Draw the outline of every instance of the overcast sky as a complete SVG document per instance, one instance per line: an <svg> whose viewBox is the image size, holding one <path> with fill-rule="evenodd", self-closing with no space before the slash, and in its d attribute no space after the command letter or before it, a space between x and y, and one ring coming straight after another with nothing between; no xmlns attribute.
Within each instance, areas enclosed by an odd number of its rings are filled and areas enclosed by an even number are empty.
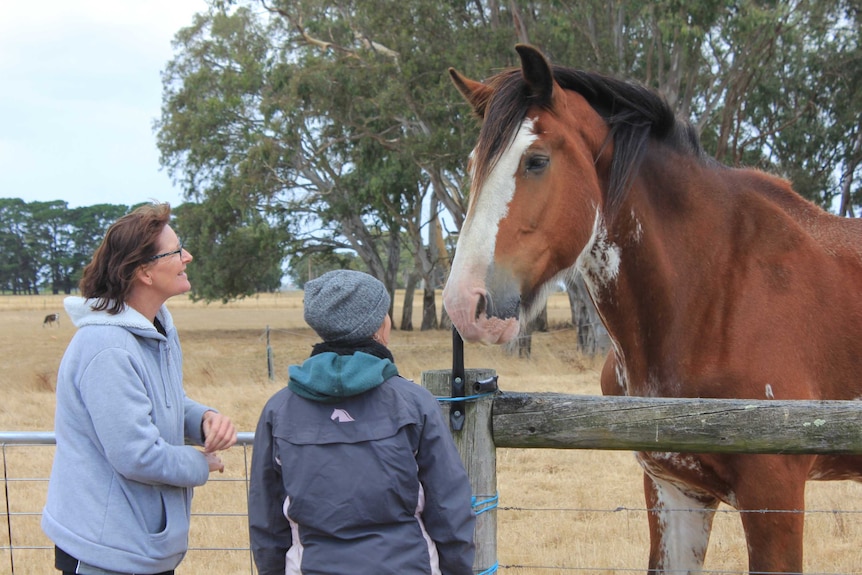
<svg viewBox="0 0 862 575"><path fill-rule="evenodd" d="M166 172L161 170L152 123L160 115L161 95L160 73L173 54L170 40L179 29L191 24L193 15L208 8L203 0L39 0L35 2L5 1L0 16L0 197L35 201L66 200L71 208L105 202L130 205L152 199L181 204L181 191L173 186Z"/></svg>

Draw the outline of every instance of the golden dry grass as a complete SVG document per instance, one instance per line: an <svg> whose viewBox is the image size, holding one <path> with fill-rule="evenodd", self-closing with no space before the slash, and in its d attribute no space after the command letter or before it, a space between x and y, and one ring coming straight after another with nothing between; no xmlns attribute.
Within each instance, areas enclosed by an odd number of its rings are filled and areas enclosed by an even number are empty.
<svg viewBox="0 0 862 575"><path fill-rule="evenodd" d="M640 470L629 452L501 449L497 451L500 500L498 554L502 572L520 575L586 570L592 573L645 572L648 543ZM260 296L225 305L196 303L178 297L168 302L179 328L184 350L187 394L230 415L241 431L253 431L262 405L284 382L288 365L304 360L316 338L302 321L300 293ZM63 310L61 296L0 296L0 344L3 350L0 378L5 393L0 408L0 431L49 431L53 428L54 389L59 361L74 329L64 313L59 327L41 327L44 314ZM247 546L244 473L251 451L238 445L225 454L227 472L196 491L190 553L178 572L187 575L251 572L249 554L239 548ZM561 328L534 336L531 360L507 356L502 349L468 345L465 350L466 367L495 369L503 390L530 392L543 391L597 395L600 363L575 353L573 332ZM808 488L808 515L806 527L806 571L821 573L861 573L862 486L849 482L811 483ZM53 447L7 446L4 453L14 546L51 546L38 527ZM419 381L424 370L451 368L451 335L447 332L394 332L391 346L402 374ZM738 515L723 506L716 519L706 565L709 572L740 572L746 570L746 555ZM14 556L15 574L52 573L49 549L17 550ZM562 326L569 314L564 294L550 299L549 316L552 325ZM276 381L267 379L266 326L270 326ZM9 552L0 551L0 573L11 572ZM0 546L10 546L4 528Z"/></svg>

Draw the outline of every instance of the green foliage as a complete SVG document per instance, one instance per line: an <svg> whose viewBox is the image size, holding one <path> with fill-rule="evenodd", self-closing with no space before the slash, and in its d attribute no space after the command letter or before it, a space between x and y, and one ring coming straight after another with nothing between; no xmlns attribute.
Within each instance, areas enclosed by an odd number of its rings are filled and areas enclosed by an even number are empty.
<svg viewBox="0 0 862 575"><path fill-rule="evenodd" d="M192 286L191 297L195 300L220 300L224 302L258 293L279 290L283 274L281 263L284 259L285 233L278 227L273 227L258 213L232 201L231 196L216 196L200 204L184 203L176 209L175 228L195 260L186 270Z"/></svg>
<svg viewBox="0 0 862 575"><path fill-rule="evenodd" d="M54 293L70 293L78 284L82 270L90 260L110 224L129 210L129 206L121 205L101 204L89 207L69 208L65 201L39 202L28 203L16 198L1 198L0 203L0 276L0 291L16 294L35 294L44 289L49 289Z"/></svg>

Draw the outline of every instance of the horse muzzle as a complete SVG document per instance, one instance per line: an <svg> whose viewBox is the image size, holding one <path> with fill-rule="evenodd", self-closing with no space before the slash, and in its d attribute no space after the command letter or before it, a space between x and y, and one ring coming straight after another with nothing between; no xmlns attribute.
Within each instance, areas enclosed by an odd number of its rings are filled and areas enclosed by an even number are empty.
<svg viewBox="0 0 862 575"><path fill-rule="evenodd" d="M520 326L521 302L520 293L513 281L502 281L499 276L490 271L486 276L484 285L469 285L459 281L452 275L443 290L443 299L444 305L453 323L465 341L476 342L493 345L507 343L518 335Z"/></svg>

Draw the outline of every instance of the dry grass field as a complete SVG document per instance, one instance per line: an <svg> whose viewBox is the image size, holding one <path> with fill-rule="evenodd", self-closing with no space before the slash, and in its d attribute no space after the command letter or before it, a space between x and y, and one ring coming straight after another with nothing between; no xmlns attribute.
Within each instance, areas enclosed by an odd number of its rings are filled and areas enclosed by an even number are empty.
<svg viewBox="0 0 862 575"><path fill-rule="evenodd" d="M640 471L631 452L499 449L497 454L500 501L498 549L500 572L518 575L579 571L594 573L645 572L648 542ZM316 338L302 321L301 292L257 297L225 305L196 303L177 297L169 302L184 348L186 393L229 414L241 431L253 431L259 412L267 398L285 383L288 364L304 360ZM74 329L62 308L62 296L0 296L1 347L0 380L5 398L0 404L0 431L49 431L53 429L54 389L59 361ZM569 313L565 295L556 295L548 303L552 332L534 335L531 360L509 356L502 349L468 345L465 349L466 367L495 369L502 390L530 392L543 391L596 395L601 361L582 357L574 351L574 333L564 327ZM225 453L227 472L196 491L190 553L178 571L183 575L253 572L247 550L244 476L251 449L237 446ZM0 573L26 574L52 573L50 543L38 529L53 447L5 446L4 463L11 527L14 547L46 547L0 552ZM849 482L809 484L805 550L807 573L862 573L862 486ZM445 331L429 333L393 331L391 347L402 374L419 382L424 370L451 368L451 335ZM746 567L745 548L738 516L723 506L717 516L706 564L710 573L744 572ZM266 331L269 325L276 379L267 378ZM42 327L44 315L61 311L60 326ZM0 548L11 545L4 528ZM396 300L396 319L401 315Z"/></svg>

